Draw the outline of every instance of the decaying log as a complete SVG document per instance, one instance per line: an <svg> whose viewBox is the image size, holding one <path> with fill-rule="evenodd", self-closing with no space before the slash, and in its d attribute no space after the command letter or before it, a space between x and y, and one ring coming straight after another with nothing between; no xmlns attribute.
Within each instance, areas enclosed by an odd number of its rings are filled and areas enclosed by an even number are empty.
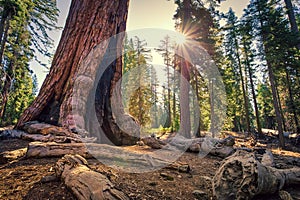
<svg viewBox="0 0 300 200"><path fill-rule="evenodd" d="M79 143L59 143L51 142L47 143L35 142L31 142L28 146L28 150L25 157L61 157L68 154L77 154L85 158L95 158L99 160L104 164L123 170L128 171L141 172L146 171L150 171L158 168L169 167L169 169L173 169L177 170L181 172L188 172L190 168L188 164L169 161L167 156L164 156L164 153L156 154L152 152L147 153L141 152L134 152L124 148L120 147L103 144L89 143L85 144ZM173 158L177 155L169 156Z"/></svg>
<svg viewBox="0 0 300 200"><path fill-rule="evenodd" d="M68 154L77 154L82 156L86 158L91 158L93 157L88 151L85 145L81 143L61 143L49 142L45 143L41 142L32 142L28 144L28 149L26 153L26 157L28 158L33 157L41 158L46 157L61 157Z"/></svg>
<svg viewBox="0 0 300 200"><path fill-rule="evenodd" d="M16 160L20 158L25 156L27 149L28 148L24 148L20 149L11 151L6 151L1 153L0 156L0 164L5 164L11 161Z"/></svg>
<svg viewBox="0 0 300 200"><path fill-rule="evenodd" d="M21 129L30 134L34 134L49 135L49 134L55 136L65 136L73 138L77 138L79 139L88 135L88 133L84 131L78 131L77 129L76 133L74 133L63 127L60 127L52 125L45 123L41 123L36 121L32 121L24 124L21 128Z"/></svg>
<svg viewBox="0 0 300 200"><path fill-rule="evenodd" d="M124 193L114 188L114 185L109 181L107 177L99 173L92 170L87 166L87 162L84 158L79 155L66 155L57 162L55 167L56 175L61 178L66 185L79 200L91 200L89 199L97 200L101 200L105 199L110 200L125 200L130 199Z"/></svg>
<svg viewBox="0 0 300 200"><path fill-rule="evenodd" d="M85 136L86 134L82 132L80 132L74 133L62 127L54 126L49 124L36 122L37 121L31 121L33 122L28 122L24 124L21 128L23 129L21 130L5 130L0 133L0 139L4 139L15 138L23 139L31 141L50 142L65 143L69 143L73 142L78 143L90 143L94 142L98 139L96 138L89 138Z"/></svg>
<svg viewBox="0 0 300 200"><path fill-rule="evenodd" d="M0 138L1 140L12 139L21 139L22 137L25 133L24 131L16 130L4 130L0 132Z"/></svg>
<svg viewBox="0 0 300 200"><path fill-rule="evenodd" d="M245 151L237 151L236 153L229 157L224 160L221 166L217 171L213 179L213 190L214 196L218 199L222 200L229 199L251 199L255 196L261 194L271 194L279 191L285 186L292 184L300 184L300 168L282 169L277 169L261 164L256 158L254 153L250 153Z"/></svg>
<svg viewBox="0 0 300 200"><path fill-rule="evenodd" d="M148 146L149 146L154 149L162 149L167 143L154 137L144 137L146 138L142 138L141 141Z"/></svg>
<svg viewBox="0 0 300 200"><path fill-rule="evenodd" d="M88 137L82 138L77 136L75 137L65 136L61 136L49 134L45 135L41 134L30 134L26 132L18 130L6 130L0 133L0 139L22 139L30 141L48 142L65 143L69 143L73 142L78 143L91 143L96 141L96 138L86 138Z"/></svg>
<svg viewBox="0 0 300 200"><path fill-rule="evenodd" d="M149 146L154 149L170 148L170 146L171 146L184 150L197 153L207 153L211 155L216 156L223 158L225 158L234 153L234 149L233 147L234 143L234 139L233 137L229 137L224 139L204 138L187 139L181 136L176 135L178 136L171 138L170 138L165 141L159 139L155 137L150 137L142 138L143 143Z"/></svg>

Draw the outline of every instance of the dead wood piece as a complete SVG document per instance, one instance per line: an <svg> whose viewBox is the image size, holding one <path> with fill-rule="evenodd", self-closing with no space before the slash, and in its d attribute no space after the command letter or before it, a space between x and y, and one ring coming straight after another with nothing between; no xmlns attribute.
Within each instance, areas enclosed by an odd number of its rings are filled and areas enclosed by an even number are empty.
<svg viewBox="0 0 300 200"><path fill-rule="evenodd" d="M222 146L224 147L215 148L217 147L212 148L208 151L210 155L215 156L222 158L225 158L231 155L235 152L234 148L229 146Z"/></svg>
<svg viewBox="0 0 300 200"><path fill-rule="evenodd" d="M16 160L20 158L25 156L27 149L28 148L24 148L20 149L12 151L6 151L1 153L0 156L0 164L5 164L11 161Z"/></svg>
<svg viewBox="0 0 300 200"><path fill-rule="evenodd" d="M171 138L170 137L167 141L163 141L154 137L150 137L144 138L141 140L147 145L154 149L161 149L165 147L166 148L175 147L179 149L197 153L202 152L200 153L205 153L223 158L225 158L234 153L234 148L232 147L234 144L234 139L233 137L229 137L221 140L212 138L201 138L187 139L181 136L176 135L178 136Z"/></svg>
<svg viewBox="0 0 300 200"><path fill-rule="evenodd" d="M97 200L101 200L105 199L112 200L127 200L129 199L126 194L116 189L113 184L109 181L107 177L99 173L92 170L87 166L87 162L84 158L79 155L66 155L56 163L56 175L62 179L66 185L79 200L91 200L89 199Z"/></svg>
<svg viewBox="0 0 300 200"><path fill-rule="evenodd" d="M186 163L175 162L171 164L166 167L166 169L176 170L183 173L189 173L191 170L190 166Z"/></svg>
<svg viewBox="0 0 300 200"><path fill-rule="evenodd" d="M80 139L82 135L75 134L65 128L52 125L44 123L40 123L35 121L31 122L29 122L25 123L23 127L21 128L25 131L30 134L34 134L49 135L49 134L55 136L65 136L73 138L77 138ZM84 137L87 135L83 135Z"/></svg>
<svg viewBox="0 0 300 200"><path fill-rule="evenodd" d="M5 130L1 132L0 133L0 139L4 140L9 139L18 139L22 138L23 135L26 134L24 131L16 130Z"/></svg>
<svg viewBox="0 0 300 200"><path fill-rule="evenodd" d="M251 199L255 196L261 194L271 194L279 191L285 186L292 184L300 184L300 168L284 169L277 169L261 164L256 158L254 153L250 153L245 151L237 151L236 153L229 157L224 160L221 166L217 171L213 179L213 190L214 196L218 199L222 200L229 199Z"/></svg>
<svg viewBox="0 0 300 200"><path fill-rule="evenodd" d="M166 144L167 143L154 137L146 137L141 139L143 143L149 146L154 149L159 149L163 148L164 144L165 146Z"/></svg>
<svg viewBox="0 0 300 200"><path fill-rule="evenodd" d="M263 155L261 162L261 164L263 164L265 166L273 167L275 166L274 159L272 152L270 150L266 150L266 151Z"/></svg>
<svg viewBox="0 0 300 200"><path fill-rule="evenodd" d="M65 136L55 136L50 134L46 135L32 134L28 134L26 133L22 135L22 139L28 140L31 141L48 142L65 143L91 143L96 141L98 139L94 138L77 138Z"/></svg>
<svg viewBox="0 0 300 200"><path fill-rule="evenodd" d="M48 142L67 143L75 142L76 143L92 143L96 141L98 139L96 138L87 137L81 138L81 137L74 134L71 135L73 136L65 136L67 135L61 136L49 134L46 135L42 134L34 134L32 133L30 134L26 132L19 130L5 130L0 133L0 139L22 139L31 141Z"/></svg>
<svg viewBox="0 0 300 200"><path fill-rule="evenodd" d="M86 158L92 158L92 155L89 154L87 149L85 145L81 143L63 143L49 142L45 143L41 142L33 142L29 143L28 148L26 155L27 158L34 157L40 158L47 157L61 157L67 154L78 154Z"/></svg>
<svg viewBox="0 0 300 200"><path fill-rule="evenodd" d="M90 158L94 157L104 164L114 167L121 170L127 170L135 172L141 172L154 170L154 169L173 166L173 169L183 172L188 172L190 168L187 164L178 163L168 159L169 157L173 158L177 155L169 156L169 154L165 157L163 152L158 155L151 152L147 154L143 152L134 152L124 148L120 147L103 144L87 143L88 144L76 143L60 143L50 142L46 143L36 142L31 142L28 146L28 150L25 157L61 157L68 154L77 154L85 158Z"/></svg>

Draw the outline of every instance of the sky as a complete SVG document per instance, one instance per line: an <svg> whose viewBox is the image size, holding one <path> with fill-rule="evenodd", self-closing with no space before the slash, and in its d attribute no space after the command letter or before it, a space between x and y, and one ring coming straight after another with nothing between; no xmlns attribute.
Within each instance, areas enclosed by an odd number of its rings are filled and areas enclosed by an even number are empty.
<svg viewBox="0 0 300 200"><path fill-rule="evenodd" d="M133 32L138 29L147 29L145 28L174 30L174 24L173 17L176 7L173 0L168 1L166 0L130 0L129 11L128 16L127 27L127 31ZM222 2L220 7L220 11L225 12L229 11L230 6L234 10L237 16L241 16L249 1L250 0L227 0ZM71 0L57 0L57 4L60 11L60 14L58 23L60 27L64 27L66 19L68 13ZM36 74L38 79L39 89L47 73L47 69L38 65L38 64L32 61L31 67ZM59 42L62 31L54 31L49 34L55 43L53 50L54 53ZM50 68L50 61L44 58L41 58L42 62L49 63L48 65ZM154 62L160 62L160 59L154 54Z"/></svg>

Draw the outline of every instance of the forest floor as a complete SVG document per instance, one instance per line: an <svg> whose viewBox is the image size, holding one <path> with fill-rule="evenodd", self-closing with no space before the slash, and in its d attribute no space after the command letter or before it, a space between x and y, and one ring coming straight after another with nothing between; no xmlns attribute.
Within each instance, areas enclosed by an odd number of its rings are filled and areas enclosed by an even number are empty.
<svg viewBox="0 0 300 200"><path fill-rule="evenodd" d="M178 161L189 164L191 168L191 173L181 173L175 170L163 169L146 173L127 173L111 168L107 167L92 159L88 160L89 164L91 168L104 174L115 184L116 188L127 194L130 198L135 200L154 199L161 200L168 199L173 200L212 199L212 193L211 180L219 167L222 159L217 157L209 156L202 158L193 153L184 153ZM7 200L7 199L50 200L65 199L69 200L76 199L68 190L64 184L59 180L47 180L47 177L55 174L54 170L54 166L59 158L49 158L37 159L32 158L28 159L22 159L4 165L0 165L0 199ZM270 141L261 141L257 143L255 147L251 147L249 142L243 139L237 134L231 134L236 136L236 147L248 147L260 149L262 148L272 150L277 168L290 168L296 166L300 167L300 148L288 144L289 151L279 150L274 143L270 145ZM28 141L16 139L0 140L0 152L15 150L27 147ZM283 189L289 192L294 199L300 199L300 186L294 186ZM255 200L281 200L278 194L256 197ZM132 146L131 149L135 151L150 151L149 147L141 146ZM197 195L202 196L197 198Z"/></svg>

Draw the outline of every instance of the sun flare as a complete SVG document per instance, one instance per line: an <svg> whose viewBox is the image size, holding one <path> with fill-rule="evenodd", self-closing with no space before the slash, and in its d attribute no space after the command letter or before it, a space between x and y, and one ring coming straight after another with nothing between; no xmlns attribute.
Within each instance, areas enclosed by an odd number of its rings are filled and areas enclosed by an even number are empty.
<svg viewBox="0 0 300 200"><path fill-rule="evenodd" d="M178 32L175 36L174 39L177 45L182 45L186 43L187 41L187 39L185 35L181 33Z"/></svg>

